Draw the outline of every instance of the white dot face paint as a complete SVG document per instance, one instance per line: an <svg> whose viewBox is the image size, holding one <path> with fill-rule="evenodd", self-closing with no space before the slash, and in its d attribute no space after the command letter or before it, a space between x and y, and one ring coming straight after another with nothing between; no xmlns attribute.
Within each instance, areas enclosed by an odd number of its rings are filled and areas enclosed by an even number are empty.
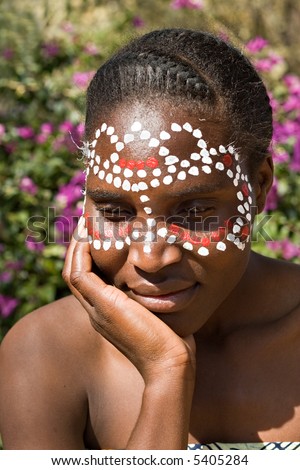
<svg viewBox="0 0 300 470"><path fill-rule="evenodd" d="M122 184L122 189L125 191L130 191L131 187L130 182L128 180L124 180Z"/></svg>
<svg viewBox="0 0 300 470"><path fill-rule="evenodd" d="M107 135L109 135L109 136L113 134L114 132L114 127L110 126L111 127L108 127L106 131Z"/></svg>
<svg viewBox="0 0 300 470"><path fill-rule="evenodd" d="M160 147L159 151L159 155L162 156L167 156L169 154L169 150L165 147L163 146L161 147Z"/></svg>
<svg viewBox="0 0 300 470"><path fill-rule="evenodd" d="M186 172L184 171L180 171L177 176L178 179L181 180L185 180L186 178Z"/></svg>
<svg viewBox="0 0 300 470"><path fill-rule="evenodd" d="M187 121L182 127L187 131L191 133L192 131L193 133L193 129L191 125L191 123L190 125Z"/></svg>
<svg viewBox="0 0 300 470"><path fill-rule="evenodd" d="M125 146L123 142L117 142L116 146L116 150L119 152L123 150Z"/></svg>
<svg viewBox="0 0 300 470"><path fill-rule="evenodd" d="M168 165L173 165L175 163L179 162L179 158L177 156L171 155L172 156L167 156L165 159L165 164Z"/></svg>
<svg viewBox="0 0 300 470"><path fill-rule="evenodd" d="M199 139L202 137L202 131L201 133L200 129L197 129L193 130L193 136Z"/></svg>
<svg viewBox="0 0 300 470"><path fill-rule="evenodd" d="M134 141L134 135L132 134L126 134L124 137L124 143L127 144L133 141Z"/></svg>
<svg viewBox="0 0 300 470"><path fill-rule="evenodd" d="M122 184L122 181L120 177L115 177L114 180L114 185L116 188L120 188Z"/></svg>
<svg viewBox="0 0 300 470"><path fill-rule="evenodd" d="M156 178L154 179L151 181L150 180L150 185L154 188L158 187L160 185L160 181Z"/></svg>
<svg viewBox="0 0 300 470"><path fill-rule="evenodd" d="M116 240L115 244L115 248L118 250L122 250L124 247L124 242L121 240Z"/></svg>
<svg viewBox="0 0 300 470"><path fill-rule="evenodd" d="M209 166L205 165L203 166L202 167L202 171L206 173L206 174L210 174L211 172L211 168Z"/></svg>
<svg viewBox="0 0 300 470"><path fill-rule="evenodd" d="M155 168L157 169L154 169L152 173L154 175L152 176L159 177L161 174L161 170L159 168Z"/></svg>
<svg viewBox="0 0 300 470"><path fill-rule="evenodd" d="M182 128L181 126L176 123L172 123L171 126L171 130L175 132L181 132Z"/></svg>
<svg viewBox="0 0 300 470"><path fill-rule="evenodd" d="M118 142L118 136L116 135L112 135L110 139L111 144L112 143L114 143Z"/></svg>
<svg viewBox="0 0 300 470"><path fill-rule="evenodd" d="M136 123L135 121L131 127L131 131L133 132L137 132L141 130L142 128L142 124L140 122L136 121Z"/></svg>
<svg viewBox="0 0 300 470"><path fill-rule="evenodd" d="M198 176L199 175L199 171L198 167L194 166L193 165L190 169L189 167L188 173L194 176Z"/></svg>
<svg viewBox="0 0 300 470"><path fill-rule="evenodd" d="M185 181L187 177L198 176L202 173L206 175L223 172L236 189L237 212L242 215L236 219L222 241L216 237L214 247L208 237L204 235L198 239L189 241L189 236L182 242L182 248L188 251L192 251L203 257L207 257L213 249L219 252L225 252L229 242L243 251L248 241L252 219L251 215L252 189L248 179L248 175L243 173L238 154L232 144L226 146L221 144L216 147L210 147L200 128L194 129L190 122L180 123L172 122L169 129L162 129L157 137L145 129L141 121L134 121L124 134L120 135L114 127L104 122L95 132L94 141L84 143L83 152L88 161L86 172L86 178L90 171L102 181L112 185L118 190L126 192L142 192L139 197L144 213L148 216L152 214L152 218L146 217L148 230L141 241L141 231L133 231L130 238L128 234L121 240L113 240L106 235L103 239L95 239L89 234L94 249L107 251L111 249L121 250L125 247L130 246L132 241L144 243L143 253L151 253L151 247L155 240L151 229L156 230L151 201L148 191L152 191L163 185L168 186L181 181ZM172 142L172 133L177 134L185 131L195 142L195 148L199 147L199 152L195 151L181 159L176 155L170 155L170 150L163 143L167 141ZM135 160L122 157L122 152L126 146L136 141L149 141L145 144L154 152L143 160ZM107 139L115 148L106 160L96 151L98 139ZM166 228L159 228L156 233L168 244L180 243L180 237L176 234L172 233Z"/></svg>
<svg viewBox="0 0 300 470"><path fill-rule="evenodd" d="M170 185L173 181L173 179L171 175L168 175L163 178L163 183L166 185Z"/></svg>
<svg viewBox="0 0 300 470"><path fill-rule="evenodd" d="M158 147L160 142L159 141L158 139L152 138L151 138L149 142L149 147Z"/></svg>
<svg viewBox="0 0 300 470"><path fill-rule="evenodd" d="M133 176L133 171L127 168L125 168L124 171L124 176L127 178L129 178Z"/></svg>
<svg viewBox="0 0 300 470"><path fill-rule="evenodd" d="M150 132L145 130L143 130L140 135L140 139L145 140L149 139L151 136Z"/></svg>
<svg viewBox="0 0 300 470"><path fill-rule="evenodd" d="M167 140L171 138L171 136L168 132L162 131L160 134L160 139L163 140Z"/></svg>
<svg viewBox="0 0 300 470"><path fill-rule="evenodd" d="M169 173L176 173L177 169L176 170L176 166L172 165L170 165L167 170Z"/></svg>
<svg viewBox="0 0 300 470"><path fill-rule="evenodd" d="M112 163L116 163L119 159L119 155L117 153L113 153L113 155L112 153L110 159Z"/></svg>

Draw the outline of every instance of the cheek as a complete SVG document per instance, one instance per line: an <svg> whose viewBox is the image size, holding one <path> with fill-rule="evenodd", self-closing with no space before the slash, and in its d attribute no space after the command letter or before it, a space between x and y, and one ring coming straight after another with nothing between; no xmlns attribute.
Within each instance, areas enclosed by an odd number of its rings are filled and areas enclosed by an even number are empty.
<svg viewBox="0 0 300 470"><path fill-rule="evenodd" d="M99 275L103 276L106 281L112 284L117 274L122 268L126 262L128 255L128 249L124 248L118 250L112 247L108 249L102 249L94 248L94 243L91 243L91 254L93 261L96 266Z"/></svg>

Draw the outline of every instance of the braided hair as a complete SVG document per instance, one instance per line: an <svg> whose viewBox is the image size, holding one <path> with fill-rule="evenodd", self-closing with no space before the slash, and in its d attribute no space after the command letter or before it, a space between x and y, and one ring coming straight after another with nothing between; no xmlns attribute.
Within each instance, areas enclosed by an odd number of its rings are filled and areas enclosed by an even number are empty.
<svg viewBox="0 0 300 470"><path fill-rule="evenodd" d="M222 120L230 132L232 140L239 143L246 155L251 157L252 168L266 156L272 135L272 112L266 89L261 79L248 59L235 47L210 33L185 29L163 29L148 33L134 40L120 50L109 60L100 67L91 81L87 93L86 132L87 137L91 135L101 116L114 107L131 99L144 102L151 98L163 98L192 109L196 113L204 113Z"/></svg>

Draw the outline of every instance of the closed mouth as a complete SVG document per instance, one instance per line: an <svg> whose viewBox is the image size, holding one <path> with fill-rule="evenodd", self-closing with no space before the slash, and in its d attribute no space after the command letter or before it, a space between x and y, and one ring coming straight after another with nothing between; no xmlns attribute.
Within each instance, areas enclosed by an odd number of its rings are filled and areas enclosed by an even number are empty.
<svg viewBox="0 0 300 470"><path fill-rule="evenodd" d="M199 283L196 283L191 286L176 290L166 290L165 292L158 289L154 290L155 289L140 290L136 290L132 289L131 292L132 293L131 297L150 310L156 312L160 312L175 311L184 308L189 304L190 304L196 295L200 286Z"/></svg>

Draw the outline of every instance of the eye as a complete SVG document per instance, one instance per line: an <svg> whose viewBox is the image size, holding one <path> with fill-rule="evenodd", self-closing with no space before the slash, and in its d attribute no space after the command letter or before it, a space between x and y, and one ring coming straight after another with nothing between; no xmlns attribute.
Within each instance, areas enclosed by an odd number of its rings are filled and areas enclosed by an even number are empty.
<svg viewBox="0 0 300 470"><path fill-rule="evenodd" d="M119 223L127 221L134 215L132 211L128 208L123 208L120 206L114 206L99 204L95 203L94 205L96 209L100 214L100 216L112 222Z"/></svg>
<svg viewBox="0 0 300 470"><path fill-rule="evenodd" d="M214 210L214 207L209 205L196 205L189 209L188 210L188 215L192 217L193 216L198 216L199 214L201 215L211 211Z"/></svg>
<svg viewBox="0 0 300 470"><path fill-rule="evenodd" d="M172 217L167 220L171 223L186 229L194 231L200 231L205 230L207 225L206 221L215 213L216 209L215 205L210 201L202 200L204 201L196 201L186 203L183 205L176 211L178 215Z"/></svg>
<svg viewBox="0 0 300 470"><path fill-rule="evenodd" d="M182 215L183 216L185 220L196 220L202 218L204 218L211 214L215 211L215 205L214 207L211 203L207 203L203 202L205 203L193 204L192 206L190 205L180 209L180 215Z"/></svg>

